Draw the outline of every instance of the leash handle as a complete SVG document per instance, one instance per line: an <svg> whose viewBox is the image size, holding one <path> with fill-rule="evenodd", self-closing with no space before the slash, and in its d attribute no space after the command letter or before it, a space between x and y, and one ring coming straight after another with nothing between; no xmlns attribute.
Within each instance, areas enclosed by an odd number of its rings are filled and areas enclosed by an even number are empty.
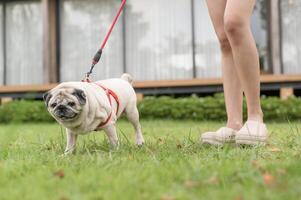
<svg viewBox="0 0 301 200"><path fill-rule="evenodd" d="M109 38L113 30L118 19L119 18L122 11L126 3L126 0L122 0L122 2L114 19L109 29L103 42L102 43L100 48L95 55L92 61L92 64L90 68L89 72L87 72L84 80L89 81L90 81L90 76L93 72L93 70L95 66L99 61L101 58L103 50L104 49Z"/></svg>

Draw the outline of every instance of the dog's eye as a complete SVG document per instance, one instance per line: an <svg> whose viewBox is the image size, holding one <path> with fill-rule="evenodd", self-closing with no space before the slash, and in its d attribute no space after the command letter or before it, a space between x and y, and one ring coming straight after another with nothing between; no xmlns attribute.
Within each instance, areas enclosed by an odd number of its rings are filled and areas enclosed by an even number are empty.
<svg viewBox="0 0 301 200"><path fill-rule="evenodd" d="M53 108L57 106L57 103L52 103L54 104L51 104L52 109Z"/></svg>
<svg viewBox="0 0 301 200"><path fill-rule="evenodd" d="M68 106L74 107L72 106L75 106L75 102L70 102L69 101Z"/></svg>

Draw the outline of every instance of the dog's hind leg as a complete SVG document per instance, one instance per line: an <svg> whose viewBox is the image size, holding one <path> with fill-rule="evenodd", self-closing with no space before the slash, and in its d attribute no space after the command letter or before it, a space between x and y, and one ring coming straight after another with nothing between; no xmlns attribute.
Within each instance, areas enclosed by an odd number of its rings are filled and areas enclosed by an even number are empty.
<svg viewBox="0 0 301 200"><path fill-rule="evenodd" d="M117 134L115 124L109 126L105 128L104 129L104 130L106 134L109 139L110 143L113 147L118 147L119 143Z"/></svg>
<svg viewBox="0 0 301 200"><path fill-rule="evenodd" d="M133 126L135 130L136 138L136 143L139 147L140 146L144 144L144 138L142 134L141 126L139 120L139 113L137 108L136 101L133 101L129 103L125 109L126 116L127 118Z"/></svg>

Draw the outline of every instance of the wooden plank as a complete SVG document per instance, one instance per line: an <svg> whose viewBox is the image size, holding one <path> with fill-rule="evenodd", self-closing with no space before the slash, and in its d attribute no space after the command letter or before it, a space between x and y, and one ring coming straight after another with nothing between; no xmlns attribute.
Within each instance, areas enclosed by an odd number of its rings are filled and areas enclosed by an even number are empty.
<svg viewBox="0 0 301 200"><path fill-rule="evenodd" d="M135 82L134 84L135 88L148 88L173 87L177 87L194 86L221 85L222 83L222 79L220 78L211 78L209 79L201 79L181 80L173 80L153 81L145 81ZM300 82L301 80L301 75L262 75L261 78L261 83L281 83L288 82L286 83L295 82Z"/></svg>
<svg viewBox="0 0 301 200"><path fill-rule="evenodd" d="M138 89L149 88L157 88L176 87L207 86L222 85L222 79L218 78L213 78L209 79L202 79L180 80L173 80L151 81L139 81L134 83L134 87ZM28 92L41 92L49 90L56 86L57 84L53 83L55 84L34 85L10 86L0 86L0 93L7 93ZM301 82L301 75L265 75L261 76L261 83L263 84L274 83L288 83Z"/></svg>
<svg viewBox="0 0 301 200"><path fill-rule="evenodd" d="M10 102L14 100L13 99L9 97L3 97L5 98L0 98L0 105L2 105Z"/></svg>
<svg viewBox="0 0 301 200"><path fill-rule="evenodd" d="M283 87L285 88L281 88L280 91L280 97L282 100L286 100L290 97L294 95L294 89L290 87Z"/></svg>
<svg viewBox="0 0 301 200"><path fill-rule="evenodd" d="M44 82L47 83L54 83L58 82L59 79L58 74L59 69L58 68L57 45L57 15L58 17L57 10L57 0L42 0L43 14L43 54L44 76Z"/></svg>
<svg viewBox="0 0 301 200"><path fill-rule="evenodd" d="M1 86L0 89L0 93L11 93L34 92L42 92L47 91L55 87L58 84L46 84L42 85L32 85L14 86Z"/></svg>
<svg viewBox="0 0 301 200"><path fill-rule="evenodd" d="M301 80L301 74L299 75L265 75L261 76L261 82L264 83L283 83L288 82L286 83L296 82L300 82Z"/></svg>
<svg viewBox="0 0 301 200"><path fill-rule="evenodd" d="M151 81L138 81L134 82L134 87L137 88L152 88L157 87L155 88L166 87L177 87L182 86L180 87L191 86L196 86L215 85L221 85L222 83L222 79L218 78L212 78L210 79L199 79L181 80L169 80Z"/></svg>
<svg viewBox="0 0 301 200"><path fill-rule="evenodd" d="M144 97L144 94L142 93L138 93L136 94L137 98L137 101L142 101Z"/></svg>

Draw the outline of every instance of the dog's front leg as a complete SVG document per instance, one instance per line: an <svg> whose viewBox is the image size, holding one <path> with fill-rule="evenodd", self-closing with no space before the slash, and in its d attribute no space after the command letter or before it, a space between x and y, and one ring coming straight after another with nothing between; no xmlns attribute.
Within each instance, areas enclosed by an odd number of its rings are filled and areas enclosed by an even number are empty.
<svg viewBox="0 0 301 200"><path fill-rule="evenodd" d="M67 130L67 141L66 148L64 154L65 155L70 155L70 154L74 153L76 147L77 135L73 133L68 129Z"/></svg>
<svg viewBox="0 0 301 200"><path fill-rule="evenodd" d="M104 129L104 130L106 134L109 139L111 145L116 148L117 146L118 148L119 143L117 134L115 124L109 126L105 128Z"/></svg>

